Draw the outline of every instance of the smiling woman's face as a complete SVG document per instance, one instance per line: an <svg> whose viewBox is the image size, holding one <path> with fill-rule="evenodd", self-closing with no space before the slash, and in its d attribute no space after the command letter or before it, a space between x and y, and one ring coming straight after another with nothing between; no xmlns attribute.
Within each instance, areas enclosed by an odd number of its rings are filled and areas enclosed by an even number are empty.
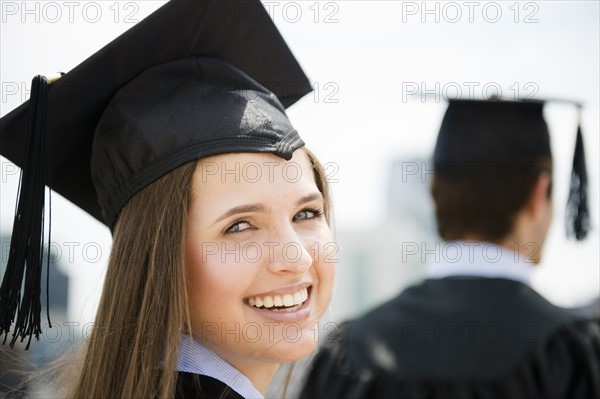
<svg viewBox="0 0 600 399"><path fill-rule="evenodd" d="M318 328L315 324L322 316L330 301L334 276L336 246L324 214L324 200L315 182L314 172L305 151L297 150L290 162L270 154L241 153L220 155L207 158L200 163L193 177L191 202L186 235L186 263L192 331L196 339L211 349L248 376L260 364L273 366L279 363L298 359L310 353L316 346Z"/></svg>

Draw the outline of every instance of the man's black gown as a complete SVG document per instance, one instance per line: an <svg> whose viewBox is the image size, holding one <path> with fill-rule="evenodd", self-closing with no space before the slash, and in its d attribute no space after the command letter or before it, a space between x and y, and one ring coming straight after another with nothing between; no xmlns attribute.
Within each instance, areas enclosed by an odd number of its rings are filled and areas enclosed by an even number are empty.
<svg viewBox="0 0 600 399"><path fill-rule="evenodd" d="M512 280L471 277L452 277L441 279L431 279L409 289L360 319L343 324L327 338L313 362L301 396L306 399L327 398L393 398L450 399L460 398L587 399L600 397L600 324L598 320L583 320L550 303L526 285Z"/></svg>

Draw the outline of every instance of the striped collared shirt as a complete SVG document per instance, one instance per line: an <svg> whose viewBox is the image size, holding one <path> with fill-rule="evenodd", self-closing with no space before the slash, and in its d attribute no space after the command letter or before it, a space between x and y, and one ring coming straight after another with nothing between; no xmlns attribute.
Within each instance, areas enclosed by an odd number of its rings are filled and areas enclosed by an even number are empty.
<svg viewBox="0 0 600 399"><path fill-rule="evenodd" d="M211 377L224 383L240 395L247 399L264 399L264 396L256 389L248 378L234 367L220 357L214 352L186 334L182 334L182 338L177 366L177 371L197 374Z"/></svg>

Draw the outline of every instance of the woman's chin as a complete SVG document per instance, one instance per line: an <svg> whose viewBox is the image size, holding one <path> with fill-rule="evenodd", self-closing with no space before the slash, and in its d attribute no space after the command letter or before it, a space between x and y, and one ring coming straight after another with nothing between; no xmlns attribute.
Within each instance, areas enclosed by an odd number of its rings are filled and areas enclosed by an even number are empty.
<svg viewBox="0 0 600 399"><path fill-rule="evenodd" d="M283 340L272 346L265 352L265 356L277 361L281 363L297 361L309 355L317 349L317 340L312 335L313 331L307 330L309 331L301 331L304 333L311 333L310 337L302 335L295 343L290 340Z"/></svg>

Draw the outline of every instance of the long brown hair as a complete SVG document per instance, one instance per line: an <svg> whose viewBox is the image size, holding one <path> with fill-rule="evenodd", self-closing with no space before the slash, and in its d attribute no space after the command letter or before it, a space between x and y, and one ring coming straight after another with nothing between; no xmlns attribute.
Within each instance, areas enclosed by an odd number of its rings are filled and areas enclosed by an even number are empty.
<svg viewBox="0 0 600 399"><path fill-rule="evenodd" d="M77 380L69 394L73 398L174 397L177 376L175 371L182 331L186 331L190 323L187 300L184 246L192 177L199 161L194 161L177 168L145 188L129 200L121 212L114 230L113 247L94 327ZM326 219L330 221L331 208L329 189L323 167L309 150L303 149L307 154L315 174L315 181L324 198Z"/></svg>

